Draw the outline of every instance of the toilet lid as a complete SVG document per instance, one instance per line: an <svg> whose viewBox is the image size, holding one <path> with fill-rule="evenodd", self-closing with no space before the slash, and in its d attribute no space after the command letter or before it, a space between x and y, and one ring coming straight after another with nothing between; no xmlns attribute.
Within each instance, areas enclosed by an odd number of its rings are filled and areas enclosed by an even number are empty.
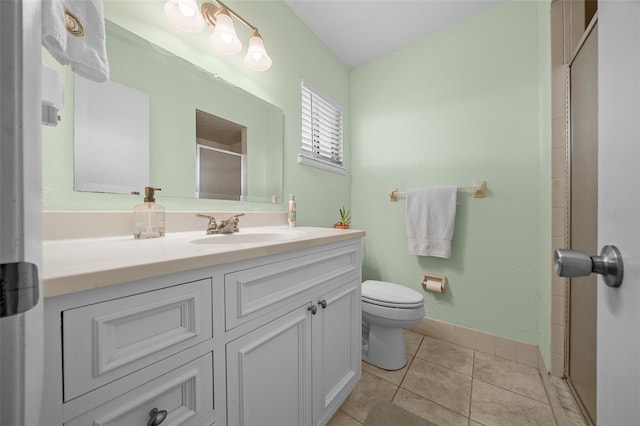
<svg viewBox="0 0 640 426"><path fill-rule="evenodd" d="M382 281L368 280L362 283L362 301L385 306L389 306L403 308L411 308L423 306L424 300L422 294L414 290L397 284Z"/></svg>

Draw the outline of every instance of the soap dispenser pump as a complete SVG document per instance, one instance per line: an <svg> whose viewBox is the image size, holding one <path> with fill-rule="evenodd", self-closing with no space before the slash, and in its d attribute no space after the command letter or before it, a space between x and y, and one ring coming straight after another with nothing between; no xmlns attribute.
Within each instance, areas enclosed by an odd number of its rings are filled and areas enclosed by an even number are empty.
<svg viewBox="0 0 640 426"><path fill-rule="evenodd" d="M162 190L159 188L145 187L145 194L144 203L136 206L134 209L134 224L135 222L134 235L134 239L141 239L163 237L165 233L165 208L155 203L155 191Z"/></svg>

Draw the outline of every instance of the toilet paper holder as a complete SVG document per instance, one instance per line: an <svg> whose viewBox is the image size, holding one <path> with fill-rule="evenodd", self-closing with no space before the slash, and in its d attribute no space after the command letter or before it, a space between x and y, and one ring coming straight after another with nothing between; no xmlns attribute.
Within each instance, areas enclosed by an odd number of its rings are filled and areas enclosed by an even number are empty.
<svg viewBox="0 0 640 426"><path fill-rule="evenodd" d="M421 285L424 290L438 293L442 293L445 291L445 287L447 278L443 275L434 274L428 273L430 274L424 274L422 280Z"/></svg>

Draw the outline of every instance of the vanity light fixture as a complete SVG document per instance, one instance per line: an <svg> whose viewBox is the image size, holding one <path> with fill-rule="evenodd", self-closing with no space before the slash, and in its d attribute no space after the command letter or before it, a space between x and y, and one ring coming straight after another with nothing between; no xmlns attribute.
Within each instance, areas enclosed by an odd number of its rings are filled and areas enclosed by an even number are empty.
<svg viewBox="0 0 640 426"><path fill-rule="evenodd" d="M252 32L244 62L247 67L255 71L266 71L271 67L272 61L265 49L263 40L256 27L251 24L219 0L211 0L218 5L208 2L204 2L199 9L196 0L168 0L165 6L165 13L168 19L177 27L188 32L198 32L203 29L205 23L214 29L209 39L213 47L221 53L228 55L237 54L242 48L242 43L236 33L233 22L234 18L249 28Z"/></svg>
<svg viewBox="0 0 640 426"><path fill-rule="evenodd" d="M168 0L164 8L167 18L177 27L188 32L200 32L204 27L204 19L198 10L198 6L195 0Z"/></svg>

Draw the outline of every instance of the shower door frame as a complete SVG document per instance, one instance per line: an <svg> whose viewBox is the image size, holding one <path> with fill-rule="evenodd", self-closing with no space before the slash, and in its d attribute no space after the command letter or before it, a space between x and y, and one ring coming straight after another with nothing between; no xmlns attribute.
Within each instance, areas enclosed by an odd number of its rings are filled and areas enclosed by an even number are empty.
<svg viewBox="0 0 640 426"><path fill-rule="evenodd" d="M576 46L569 61L567 63L565 68L566 100L566 181L565 195L567 204L565 222L565 244L567 248L571 248L572 186L572 149L573 145L571 97L571 67L579 53L591 34L598 21L598 14L597 10ZM595 422L591 418L577 391L570 378L570 361L571 353L570 349L571 317L571 279L568 279L566 289L565 323L564 336L564 378L573 397L582 413L584 419L590 426L594 426ZM597 334L595 329L593 334Z"/></svg>

